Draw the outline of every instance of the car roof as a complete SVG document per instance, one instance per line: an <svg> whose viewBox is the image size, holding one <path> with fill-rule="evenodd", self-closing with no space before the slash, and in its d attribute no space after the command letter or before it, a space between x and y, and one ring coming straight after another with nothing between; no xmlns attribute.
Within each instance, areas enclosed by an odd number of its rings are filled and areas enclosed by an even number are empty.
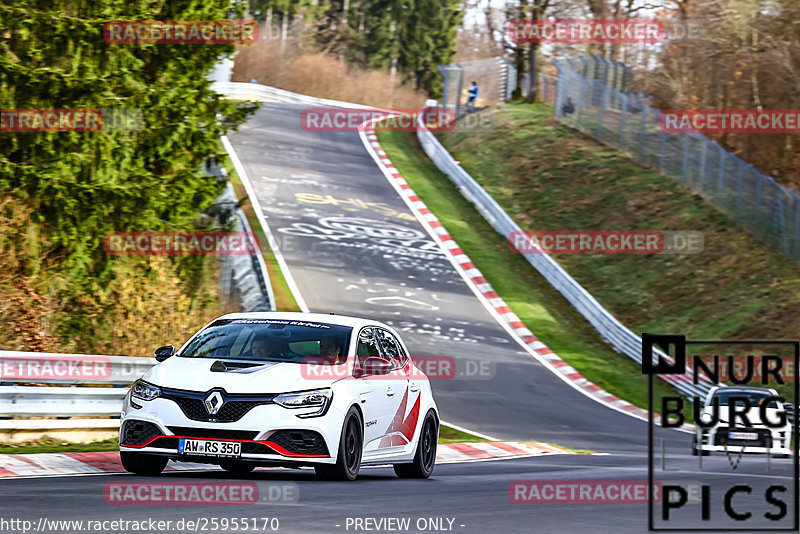
<svg viewBox="0 0 800 534"><path fill-rule="evenodd" d="M216 319L270 319L317 322L351 327L357 329L366 326L380 326L391 329L389 326L377 321L344 315L319 313L297 312L246 312L227 314Z"/></svg>
<svg viewBox="0 0 800 534"><path fill-rule="evenodd" d="M733 391L750 392L762 392L770 393L772 390L769 388L756 387L748 386L719 386L714 392L715 394L719 392L729 392Z"/></svg>

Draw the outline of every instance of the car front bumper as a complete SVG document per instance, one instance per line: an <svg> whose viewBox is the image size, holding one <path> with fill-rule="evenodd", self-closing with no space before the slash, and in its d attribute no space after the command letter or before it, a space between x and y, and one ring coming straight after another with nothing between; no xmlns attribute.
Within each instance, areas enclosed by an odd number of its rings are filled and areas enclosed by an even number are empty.
<svg viewBox="0 0 800 534"><path fill-rule="evenodd" d="M165 455L179 461L214 463L235 459L266 463L335 463L344 415L335 406L331 406L323 416L299 419L296 414L310 411L306 410L288 409L276 404L259 405L250 409L234 422L209 422L190 418L177 403L169 399L159 398L149 401L133 400L140 408L132 407L129 393L122 413L120 432L120 451ZM189 455L178 452L179 438L204 439L218 441L234 441L242 443L241 456L234 457L222 456Z"/></svg>

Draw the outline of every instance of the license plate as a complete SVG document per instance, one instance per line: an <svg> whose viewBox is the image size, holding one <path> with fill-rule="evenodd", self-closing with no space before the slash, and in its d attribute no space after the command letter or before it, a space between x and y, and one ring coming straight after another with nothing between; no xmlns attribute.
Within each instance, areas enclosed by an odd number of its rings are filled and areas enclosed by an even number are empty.
<svg viewBox="0 0 800 534"><path fill-rule="evenodd" d="M734 440L744 440L753 441L758 439L758 433L742 432L729 432L728 438Z"/></svg>
<svg viewBox="0 0 800 534"><path fill-rule="evenodd" d="M192 439L180 438L179 443L178 452L185 454L234 457L239 457L241 454L241 442L219 441Z"/></svg>

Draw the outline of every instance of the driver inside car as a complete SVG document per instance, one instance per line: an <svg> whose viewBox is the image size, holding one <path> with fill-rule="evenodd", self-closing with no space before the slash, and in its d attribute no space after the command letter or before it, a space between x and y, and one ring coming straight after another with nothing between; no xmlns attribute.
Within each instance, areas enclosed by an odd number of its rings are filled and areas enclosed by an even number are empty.
<svg viewBox="0 0 800 534"><path fill-rule="evenodd" d="M324 338L320 342L320 354L332 363L338 363L341 356L342 349L338 342L334 337L329 336Z"/></svg>
<svg viewBox="0 0 800 534"><path fill-rule="evenodd" d="M263 335L257 335L253 340L251 344L251 353L254 358L267 358L276 356L275 346L270 340L268 335L261 334Z"/></svg>

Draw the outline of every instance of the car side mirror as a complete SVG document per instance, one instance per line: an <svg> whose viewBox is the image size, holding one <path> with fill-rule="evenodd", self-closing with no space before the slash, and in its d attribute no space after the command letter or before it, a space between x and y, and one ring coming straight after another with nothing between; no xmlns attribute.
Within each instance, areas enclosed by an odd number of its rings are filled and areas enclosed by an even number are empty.
<svg viewBox="0 0 800 534"><path fill-rule="evenodd" d="M165 360L175 354L175 347L171 345L167 346L162 346L155 350L155 359L160 362Z"/></svg>
<svg viewBox="0 0 800 534"><path fill-rule="evenodd" d="M392 364L388 361L382 358L376 357L369 357L364 360L361 376L368 375L386 375L392 371Z"/></svg>

